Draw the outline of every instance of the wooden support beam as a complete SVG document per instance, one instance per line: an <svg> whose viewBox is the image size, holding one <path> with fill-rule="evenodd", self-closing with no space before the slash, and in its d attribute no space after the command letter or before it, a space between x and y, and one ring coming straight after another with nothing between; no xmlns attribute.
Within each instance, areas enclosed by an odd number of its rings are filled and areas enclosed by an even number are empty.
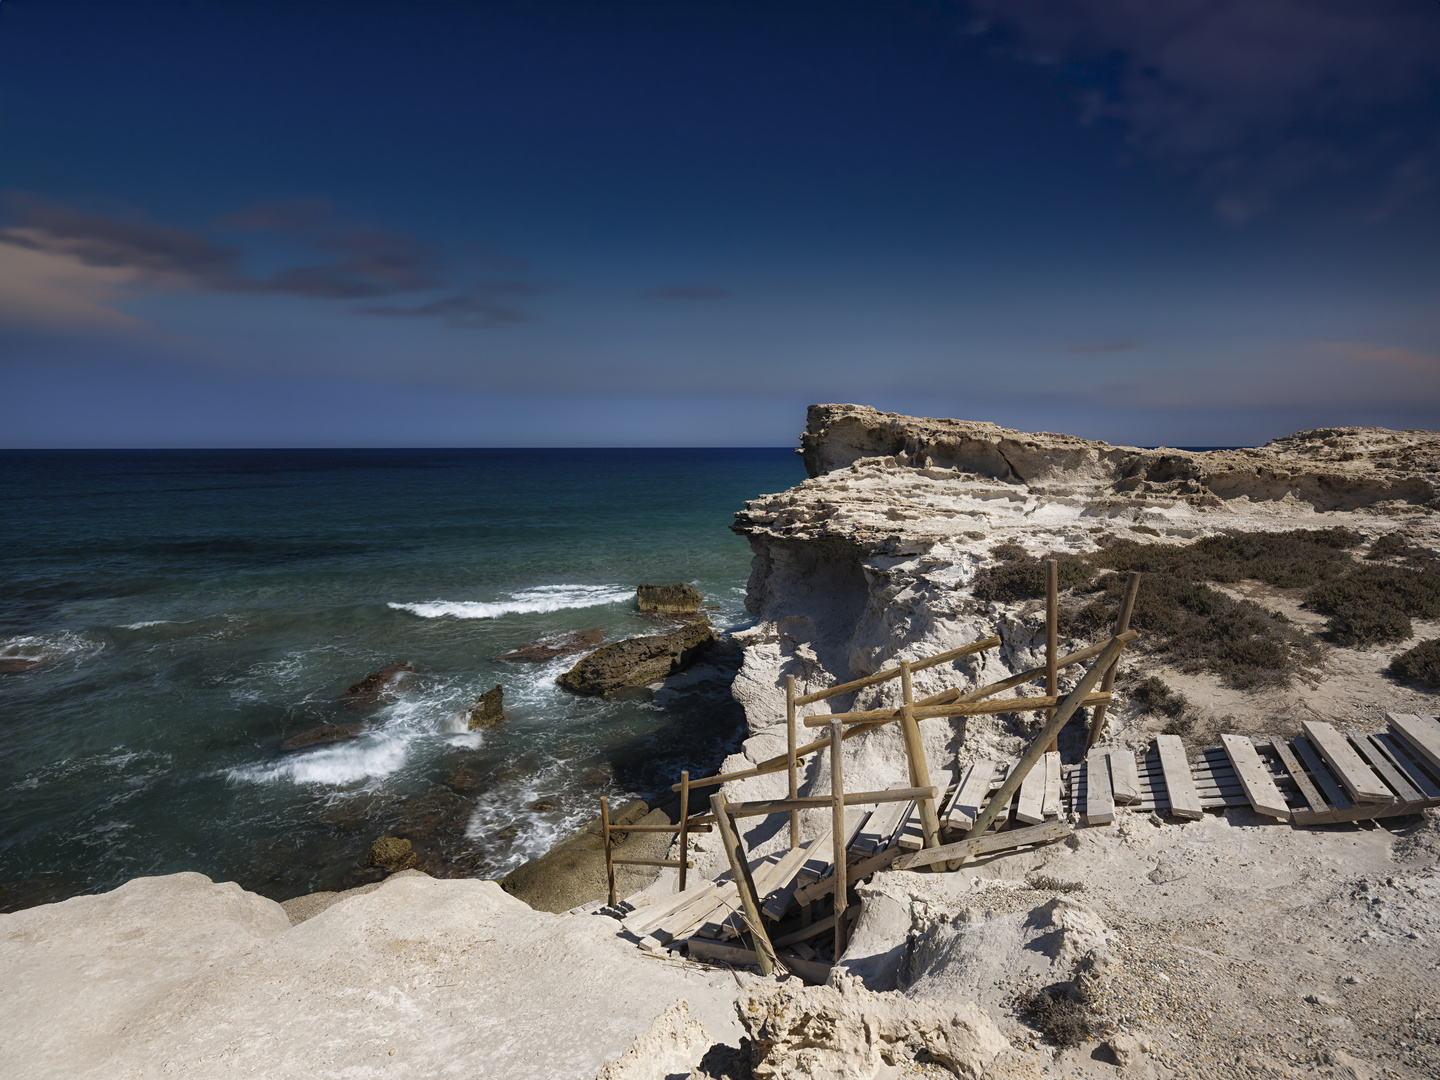
<svg viewBox="0 0 1440 1080"><path fill-rule="evenodd" d="M745 923L751 935L762 975L770 975L778 962L762 922L753 878L736 830L728 813L723 795L715 794L709 798L731 867L733 881L738 891Z"/></svg>
<svg viewBox="0 0 1440 1080"><path fill-rule="evenodd" d="M910 665L902 660L900 665L902 690L902 717L900 723L907 756L912 788L931 789L932 794L918 797L916 801L919 809L923 847L935 847L939 845L940 824L935 799L935 790L932 786L920 731L914 713L913 691Z"/></svg>
<svg viewBox="0 0 1440 1080"><path fill-rule="evenodd" d="M694 861L687 861L667 859L637 858L614 858L610 861L612 865L642 865L664 867L694 868Z"/></svg>
<svg viewBox="0 0 1440 1080"><path fill-rule="evenodd" d="M1129 571L1114 631L1115 636L1128 631L1142 575L1139 571ZM1103 735L1107 706L1104 702L1097 705L1092 715L1086 743L1086 751L1097 745ZM1108 693L1112 691L1118 670L1118 665L1112 665L1103 678L1100 687L1101 692ZM1117 801L1119 797L1117 789L1116 795Z"/></svg>
<svg viewBox="0 0 1440 1080"><path fill-rule="evenodd" d="M1044 711L1058 706L1064 699L1054 696L1024 698L1008 698L971 702L957 702L930 706L916 705L912 711L917 720L945 717L988 715L1024 711ZM803 723L808 727L825 727L833 720L837 720L846 725L866 725L875 726L900 720L903 709L878 709L858 712L806 716ZM1080 704L1089 705L1109 702L1112 696L1107 693L1089 693Z"/></svg>
<svg viewBox="0 0 1440 1080"><path fill-rule="evenodd" d="M833 914L822 919L813 922L809 925L782 937L777 938L773 943L777 949L783 948L808 939L833 928L836 916ZM845 913L846 918L852 920L859 915L862 905L856 904L850 906Z"/></svg>
<svg viewBox="0 0 1440 1080"><path fill-rule="evenodd" d="M712 830L709 824L697 825L685 825L676 824L663 826L655 825L650 826L632 825L623 826L619 825L611 825L613 834L622 835L632 833L664 833L675 834L686 832L708 833Z"/></svg>
<svg viewBox="0 0 1440 1080"><path fill-rule="evenodd" d="M848 693L900 677L901 669L897 667L796 698L795 705L804 705ZM999 646L1001 642L1000 636L991 636L969 645L914 662L910 666L912 671L923 670Z"/></svg>
<svg viewBox="0 0 1440 1080"><path fill-rule="evenodd" d="M1057 650L1058 628L1058 564L1056 559L1045 559L1046 577L1046 695L1050 697L1058 696L1058 655ZM1047 749L1050 752L1058 753L1058 734Z"/></svg>
<svg viewBox="0 0 1440 1080"><path fill-rule="evenodd" d="M1291 811L1275 783L1272 775L1262 762L1251 740L1244 735L1222 734L1220 740L1251 805L1257 813L1288 821Z"/></svg>
<svg viewBox="0 0 1440 1080"><path fill-rule="evenodd" d="M852 884L865 880L880 871L889 868L896 859L904 854L898 846L892 846L848 866L847 871L848 881ZM832 876L828 876L799 887L794 894L794 901L803 906L834 893Z"/></svg>
<svg viewBox="0 0 1440 1080"><path fill-rule="evenodd" d="M679 842L681 863L678 879L678 892L684 892L686 888L688 868L692 865L688 860L688 838L691 827L688 819L689 801L689 775L688 770L681 773L681 793ZM694 830L709 832L709 826L702 826Z"/></svg>
<svg viewBox="0 0 1440 1080"><path fill-rule="evenodd" d="M848 906L847 863L845 837L842 730L837 722L830 727L831 801L832 811L833 865L833 889L835 918L833 961L839 963L843 955L846 942L846 927L845 912Z"/></svg>
<svg viewBox="0 0 1440 1080"><path fill-rule="evenodd" d="M608 886L608 904L613 907L617 901L610 823L609 819L607 798L602 796L600 800L601 806L601 817Z"/></svg>
<svg viewBox="0 0 1440 1080"><path fill-rule="evenodd" d="M702 938L692 938L687 943L691 958L726 963L736 966L760 966L763 973L767 973L762 959L754 950ZM776 958L785 968L809 984L822 986L828 980L831 965L788 956Z"/></svg>
<svg viewBox="0 0 1440 1080"><path fill-rule="evenodd" d="M788 798L794 800L798 795L797 756L797 742L795 679L793 675L786 675L786 703ZM792 809L789 813L789 842L792 849L800 846L800 811Z"/></svg>
<svg viewBox="0 0 1440 1080"><path fill-rule="evenodd" d="M831 805L832 796L807 796L794 799L757 801L728 804L732 817L766 816L770 814L786 812L793 809L820 809ZM848 806L910 801L923 797L935 798L939 791L934 786L923 788L901 788L882 791L845 793L843 802Z"/></svg>
<svg viewBox="0 0 1440 1080"><path fill-rule="evenodd" d="M1044 843L1063 838L1072 832L1068 825L1055 821L1019 829L1012 829L964 839L954 843L907 854L895 859L893 865L894 869L913 869L919 866L951 861L963 862L978 855L1007 850L1026 845Z"/></svg>
<svg viewBox="0 0 1440 1080"><path fill-rule="evenodd" d="M921 700L917 705L917 709L948 703L972 703L1035 680L1044 675L1044 667L1026 670L1004 680L963 693L957 689L951 689ZM692 788L710 786L769 774L786 769L789 753L770 758L749 769L726 774L719 774L691 781ZM1108 640L1060 658L1058 665L1061 669L1082 663L1099 655L1108 647ZM796 757L804 757L829 747L829 735L797 748ZM847 740L862 735L875 728L878 724L847 727L843 737ZM670 786L672 791L679 791L679 783ZM804 699L797 699L797 704L804 703Z"/></svg>
<svg viewBox="0 0 1440 1080"><path fill-rule="evenodd" d="M1106 643L1098 658L1083 675L1074 691L1068 696L1012 769L998 792L988 803L964 838L969 841L983 835L1002 811L1006 809L1028 773L1041 758L1050 739L1057 735L1102 676L1104 669L1116 661L1128 643L1139 636L1135 631L1128 631L1123 635L1118 635ZM963 864L970 855L961 855L955 860Z"/></svg>

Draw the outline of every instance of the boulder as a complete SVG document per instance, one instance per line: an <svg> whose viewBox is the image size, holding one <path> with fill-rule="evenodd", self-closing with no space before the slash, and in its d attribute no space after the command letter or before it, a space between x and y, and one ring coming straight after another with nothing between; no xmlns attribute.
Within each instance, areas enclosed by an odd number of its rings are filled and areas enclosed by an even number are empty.
<svg viewBox="0 0 1440 1080"><path fill-rule="evenodd" d="M407 661L400 661L368 675L347 689L344 696L346 703L354 708L365 708L379 705L386 692L403 673L414 671Z"/></svg>
<svg viewBox="0 0 1440 1080"><path fill-rule="evenodd" d="M331 724L327 723L310 729L285 740L279 748L283 751L293 751L317 745L323 745L347 740L354 737L364 730L364 724Z"/></svg>
<svg viewBox="0 0 1440 1080"><path fill-rule="evenodd" d="M469 730L493 727L499 724L505 719L503 709L503 688L497 684L493 689L482 694L468 714L467 726Z"/></svg>
<svg viewBox="0 0 1440 1080"><path fill-rule="evenodd" d="M664 634L632 638L601 647L578 663L574 668L558 677L557 681L563 688L579 694L596 696L625 687L638 686L657 681L686 668L717 640L708 619L699 618Z"/></svg>
<svg viewBox="0 0 1440 1080"><path fill-rule="evenodd" d="M701 592L689 583L678 583L671 585L655 585L641 584L637 590L637 607L642 613L685 614L697 612L703 599Z"/></svg>
<svg viewBox="0 0 1440 1080"><path fill-rule="evenodd" d="M836 973L834 985L804 987L797 978L778 983L756 980L735 1004L751 1042L755 1080L865 1080L907 1062L917 1048L923 1048L931 1058L965 1080L980 1080L1009 1043L986 1013L971 1002L912 1000L896 991L876 993L866 990L859 979Z"/></svg>
<svg viewBox="0 0 1440 1080"><path fill-rule="evenodd" d="M391 872L408 869L417 862L417 856L413 850L410 840L392 836L382 836L373 842L365 865Z"/></svg>
<svg viewBox="0 0 1440 1080"><path fill-rule="evenodd" d="M499 661L544 662L558 656L585 651L599 646L604 641L604 631L600 627L547 636L528 645L497 655L491 659Z"/></svg>

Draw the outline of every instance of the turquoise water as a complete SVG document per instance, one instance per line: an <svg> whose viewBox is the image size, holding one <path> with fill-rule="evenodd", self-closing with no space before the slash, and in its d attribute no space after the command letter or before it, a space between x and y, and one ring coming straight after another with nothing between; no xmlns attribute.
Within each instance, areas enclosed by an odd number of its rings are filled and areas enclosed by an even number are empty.
<svg viewBox="0 0 1440 1080"><path fill-rule="evenodd" d="M493 661L494 655L556 632L601 626L610 640L662 628L633 609L636 583L691 581L703 591L717 626L742 626L749 546L727 528L745 498L795 485L805 474L793 450L632 450L0 452L0 661L42 661L0 676L0 904L11 906L112 887L137 875L196 870L278 898L354 882L370 839L402 823L420 849L444 850L445 872L502 875L595 813L599 796L652 795L685 767L703 767L735 743L741 717L720 679L648 702L575 698L553 682L575 657L539 664ZM376 709L354 709L341 698L351 682L400 659L415 668ZM508 722L487 731L465 731L464 711L497 682L504 687ZM351 741L285 754L282 740L326 722L365 725ZM467 783L441 784L465 769Z"/></svg>

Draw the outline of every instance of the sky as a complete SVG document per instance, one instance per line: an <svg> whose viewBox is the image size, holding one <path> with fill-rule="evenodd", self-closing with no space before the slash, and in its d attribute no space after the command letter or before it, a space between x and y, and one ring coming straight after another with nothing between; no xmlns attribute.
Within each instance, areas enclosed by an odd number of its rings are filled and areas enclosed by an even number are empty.
<svg viewBox="0 0 1440 1080"><path fill-rule="evenodd" d="M1247 445L1325 425L1440 428L1440 5L1431 0L887 0L810 2L180 2L0 0L0 447L794 445L808 403L850 402L1140 445Z"/></svg>

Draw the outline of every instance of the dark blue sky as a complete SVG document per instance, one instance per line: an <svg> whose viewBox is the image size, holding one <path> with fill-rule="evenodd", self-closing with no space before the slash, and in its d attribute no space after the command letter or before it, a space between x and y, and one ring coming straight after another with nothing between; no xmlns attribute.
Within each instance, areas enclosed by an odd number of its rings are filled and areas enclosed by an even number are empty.
<svg viewBox="0 0 1440 1080"><path fill-rule="evenodd" d="M1144 444L1250 444L1306 427L1355 424L1434 428L1440 416L1440 6L1430 0L1175 0L805 3L82 3L4 0L0 7L0 446L790 444L811 401L845 401Z"/></svg>

